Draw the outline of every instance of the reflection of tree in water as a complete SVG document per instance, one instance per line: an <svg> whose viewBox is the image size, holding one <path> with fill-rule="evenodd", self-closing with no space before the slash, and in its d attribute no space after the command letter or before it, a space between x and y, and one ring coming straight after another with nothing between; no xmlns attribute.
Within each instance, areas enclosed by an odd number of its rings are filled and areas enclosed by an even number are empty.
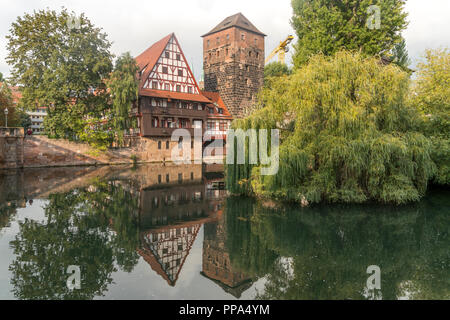
<svg viewBox="0 0 450 320"><path fill-rule="evenodd" d="M87 189L76 189L64 194L54 194L49 197L49 202L45 209L45 221L38 222L27 219L20 223L20 230L15 240L11 242L16 258L10 266L14 295L20 299L90 299L104 293L112 280L111 274L116 271L115 264L125 271L131 271L139 260L135 250L138 245L138 227L133 218L133 212L137 212L137 201L122 186L111 183L96 183ZM70 291L65 284L69 275L65 273L69 265L78 265L81 269L81 290Z"/></svg>
<svg viewBox="0 0 450 320"><path fill-rule="evenodd" d="M365 299L364 289L368 275L365 269L370 265L378 265L381 269L381 293L383 299L395 299L408 294L410 298L425 299L450 299L450 287L448 276L450 266L448 230L449 222L448 211L449 205L448 192L435 193L417 205L397 208L378 206L325 206L302 209L287 207L277 210L266 208L251 200L231 198L227 201L228 245L233 266L259 277L268 276L264 292L258 297L265 299Z"/></svg>
<svg viewBox="0 0 450 320"><path fill-rule="evenodd" d="M18 205L14 202L8 203L1 203L0 201L0 234L3 229L10 226L10 224L11 220L16 213Z"/></svg>

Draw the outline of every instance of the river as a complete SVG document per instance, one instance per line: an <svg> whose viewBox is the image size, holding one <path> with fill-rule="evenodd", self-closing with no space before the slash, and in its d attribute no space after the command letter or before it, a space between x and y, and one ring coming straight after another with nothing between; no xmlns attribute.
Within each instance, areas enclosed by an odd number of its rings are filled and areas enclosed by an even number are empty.
<svg viewBox="0 0 450 320"><path fill-rule="evenodd" d="M434 189L419 203L398 207L383 205L323 205L305 208L261 202L250 198L228 197L220 174L204 172L202 166L147 165L136 167L94 167L12 170L0 174L0 299L295 299L450 299L450 252L449 248L450 194L449 189Z"/></svg>

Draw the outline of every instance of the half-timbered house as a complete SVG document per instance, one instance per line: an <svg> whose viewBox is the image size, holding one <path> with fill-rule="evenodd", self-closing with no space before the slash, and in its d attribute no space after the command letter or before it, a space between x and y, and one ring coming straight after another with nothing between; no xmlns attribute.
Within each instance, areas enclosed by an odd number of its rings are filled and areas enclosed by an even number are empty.
<svg viewBox="0 0 450 320"><path fill-rule="evenodd" d="M138 124L140 135L153 141L159 156L169 160L171 156L171 150L178 142L171 141L171 137L174 130L181 128L188 130L192 137L192 149L194 145L194 128L200 128L205 131L208 112L207 105L212 102L201 94L200 90L174 32L154 44L137 57L135 59L139 68L139 96L138 109L134 111L138 118Z"/></svg>

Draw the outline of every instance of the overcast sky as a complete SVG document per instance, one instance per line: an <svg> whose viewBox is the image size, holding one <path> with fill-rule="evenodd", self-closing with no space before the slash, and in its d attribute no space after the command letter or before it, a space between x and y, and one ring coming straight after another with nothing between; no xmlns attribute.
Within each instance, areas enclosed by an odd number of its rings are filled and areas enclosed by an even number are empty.
<svg viewBox="0 0 450 320"><path fill-rule="evenodd" d="M292 15L290 0L158 0L121 0L0 0L0 70L5 76L9 75L9 66L5 63L6 49L6 36L13 21L25 12L46 8L58 9L63 6L78 13L84 12L95 25L103 28L113 43L112 52L117 55L127 51L136 56L156 41L170 33L175 32L185 54L198 80L202 69L202 42L200 36L214 27L229 15L241 12L258 28L267 35L266 42L266 55L271 52L281 39L294 32L289 22ZM408 29L404 32L410 56L415 64L422 56L425 48L450 47L450 0L408 0L406 6L410 22Z"/></svg>

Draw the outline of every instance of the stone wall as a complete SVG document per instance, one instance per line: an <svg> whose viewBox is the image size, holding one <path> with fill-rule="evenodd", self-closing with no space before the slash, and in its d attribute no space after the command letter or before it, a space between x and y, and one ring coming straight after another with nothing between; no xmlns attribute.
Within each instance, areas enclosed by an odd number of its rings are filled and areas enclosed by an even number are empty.
<svg viewBox="0 0 450 320"><path fill-rule="evenodd" d="M234 118L241 118L247 116L251 111L253 106L257 99L257 94L263 85L264 71L264 36L247 31L239 28L233 27L204 37L203 51L204 67L204 85L206 91L219 92L222 99Z"/></svg>
<svg viewBox="0 0 450 320"><path fill-rule="evenodd" d="M0 128L0 169L17 168L23 167L24 163L24 128L6 128L2 127L4 128Z"/></svg>
<svg viewBox="0 0 450 320"><path fill-rule="evenodd" d="M44 136L23 136L23 128L17 132L13 131L0 135L0 169L54 167L72 166L111 165L141 163L168 163L172 162L172 150L178 148L178 141L171 141L169 137L129 137L125 139L125 147L110 149L106 151L100 151L93 148L85 143L79 143L61 139L50 139ZM189 148L191 155L191 161L196 160L196 164L201 164L202 159L201 155L197 158L191 141L186 141L184 147ZM183 150L180 150L180 156Z"/></svg>
<svg viewBox="0 0 450 320"><path fill-rule="evenodd" d="M50 139L44 136L27 136L24 141L24 167L46 167L69 166L79 166L109 164L119 164L132 163L133 161L131 157L132 153L130 148L101 152L84 143L78 143L60 139Z"/></svg>

